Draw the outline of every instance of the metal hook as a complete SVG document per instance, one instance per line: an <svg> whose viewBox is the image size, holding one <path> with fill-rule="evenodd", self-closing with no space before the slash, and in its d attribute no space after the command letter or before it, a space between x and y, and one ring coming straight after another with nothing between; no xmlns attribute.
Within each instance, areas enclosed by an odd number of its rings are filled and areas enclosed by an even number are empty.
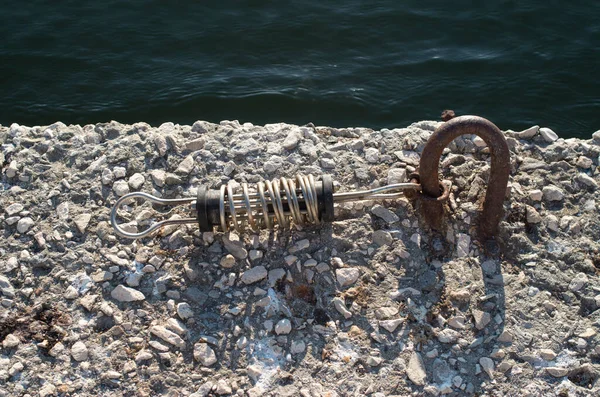
<svg viewBox="0 0 600 397"><path fill-rule="evenodd" d="M444 148L457 137L468 134L473 134L482 138L489 148L491 157L491 168L489 180L482 211L479 221L479 231L483 239L488 239L494 237L503 214L503 204L506 194L510 171L510 156L508 147L505 137L498 127L488 120L477 116L460 116L444 123L435 131L428 141L422 153L419 168L420 183L424 194L431 197L440 197L439 184L439 164ZM421 202L423 215L430 226L439 231L442 226L443 208L440 202L425 200Z"/></svg>

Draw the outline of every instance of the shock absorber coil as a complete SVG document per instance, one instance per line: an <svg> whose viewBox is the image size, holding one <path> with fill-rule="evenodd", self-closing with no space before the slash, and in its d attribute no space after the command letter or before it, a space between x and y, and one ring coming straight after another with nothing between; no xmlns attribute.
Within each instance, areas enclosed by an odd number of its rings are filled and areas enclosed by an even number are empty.
<svg viewBox="0 0 600 397"><path fill-rule="evenodd" d="M117 200L111 212L111 222L116 232L121 236L131 238L142 238L165 226L196 223L202 232L217 230L224 231L234 230L242 234L249 229L253 231L278 227L282 229L290 228L292 224L299 225L314 225L334 221L334 203L370 199L394 199L402 197L406 191L419 192L422 186L418 183L400 183L362 191L335 193L333 179L328 175L323 175L318 181L313 175L298 175L294 178L279 178L258 182L251 191L247 183L222 185L219 189L210 189L205 185L199 187L195 198L163 199L141 192L130 193ZM134 199L143 199L152 203L171 206L189 204L191 211L195 216L189 218L164 220L153 224L142 232L135 232L125 229L116 222L121 206ZM440 191L443 198L448 196L450 187L447 183L441 185Z"/></svg>

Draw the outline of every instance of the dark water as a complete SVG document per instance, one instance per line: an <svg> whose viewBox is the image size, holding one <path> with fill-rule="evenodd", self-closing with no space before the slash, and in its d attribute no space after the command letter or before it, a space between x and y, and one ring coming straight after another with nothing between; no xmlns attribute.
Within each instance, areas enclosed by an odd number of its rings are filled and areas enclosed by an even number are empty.
<svg viewBox="0 0 600 397"><path fill-rule="evenodd" d="M551 127L562 136L589 136L600 127L600 1L560 1L538 0L462 2L445 0L413 1L323 1L313 0L273 1L61 0L3 1L0 16L0 123L47 124L56 121L84 124L111 120L190 123L199 119L214 121L233 119L260 124L279 121L337 126L400 127L422 119L438 119L442 109L451 108L459 114L476 114L489 118L501 128L521 129L536 123Z"/></svg>

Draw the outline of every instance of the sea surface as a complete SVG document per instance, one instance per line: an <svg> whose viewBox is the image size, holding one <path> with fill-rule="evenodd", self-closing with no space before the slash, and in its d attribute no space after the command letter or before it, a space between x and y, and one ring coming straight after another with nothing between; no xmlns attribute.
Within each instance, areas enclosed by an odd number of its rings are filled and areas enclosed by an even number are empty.
<svg viewBox="0 0 600 397"><path fill-rule="evenodd" d="M589 138L600 126L600 1L523 0L505 1L390 0L386 1L332 0L256 1L166 0L31 0L2 2L0 17L0 124L42 125L57 122L84 124L114 120L126 123L145 121L155 126L163 122L190 123L200 119L215 122L226 119L259 124L284 121L289 123L380 128L402 127L423 119L439 119L442 109L452 109L458 114L477 114L488 118L503 129L520 130L536 124L554 129L560 136Z"/></svg>

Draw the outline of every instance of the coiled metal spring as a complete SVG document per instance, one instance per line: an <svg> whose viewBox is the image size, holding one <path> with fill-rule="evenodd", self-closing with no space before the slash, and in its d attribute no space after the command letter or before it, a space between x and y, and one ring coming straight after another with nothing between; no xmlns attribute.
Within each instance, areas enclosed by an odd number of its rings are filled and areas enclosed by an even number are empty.
<svg viewBox="0 0 600 397"><path fill-rule="evenodd" d="M419 183L399 183L362 191L334 193L333 182L330 176L324 174L319 181L313 175L298 175L294 178L279 178L258 182L252 193L246 182L234 187L233 183L221 186L218 190L210 189L206 186L199 186L197 198L163 199L141 192L130 193L118 199L111 213L111 222L118 235L130 238L142 238L165 226L197 223L202 231L212 231L216 228L222 231L235 230L241 234L249 228L254 231L262 229L271 229L275 227L288 228L293 224L299 225L316 224L334 221L334 202L343 202L370 199L393 199L401 197L407 191L419 193L421 187ZM142 232L125 231L117 222L120 206L133 199L143 199L152 203L171 206L190 204L196 218L172 219L156 222ZM449 193L449 184L442 184L442 197L447 197Z"/></svg>

